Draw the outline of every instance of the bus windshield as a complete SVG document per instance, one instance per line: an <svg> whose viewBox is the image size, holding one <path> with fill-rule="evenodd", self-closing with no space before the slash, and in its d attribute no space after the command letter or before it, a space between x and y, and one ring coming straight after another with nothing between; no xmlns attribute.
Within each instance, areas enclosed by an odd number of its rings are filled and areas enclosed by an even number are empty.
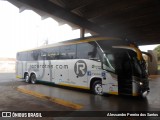
<svg viewBox="0 0 160 120"><path fill-rule="evenodd" d="M144 60L139 60L138 61L137 56L135 52L130 52L129 54L131 59L133 74L133 75L139 77L143 78L147 77L147 75L146 64Z"/></svg>
<svg viewBox="0 0 160 120"><path fill-rule="evenodd" d="M115 50L111 49L113 50L108 50L104 51L105 54L103 56L103 69L107 70L108 71L124 75L141 77L141 78L146 76L146 71L144 66L145 63L137 59L137 55L136 52L132 51L133 50L119 49L113 49Z"/></svg>

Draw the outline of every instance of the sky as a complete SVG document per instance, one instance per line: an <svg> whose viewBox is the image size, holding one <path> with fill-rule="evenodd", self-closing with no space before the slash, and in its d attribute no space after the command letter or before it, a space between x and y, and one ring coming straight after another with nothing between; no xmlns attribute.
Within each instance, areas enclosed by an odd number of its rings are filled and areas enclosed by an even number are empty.
<svg viewBox="0 0 160 120"><path fill-rule="evenodd" d="M36 47L43 45L46 40L48 40L48 44L76 38L80 38L80 29L74 30L73 31L70 25L66 24L60 26L57 21L56 21L52 18L48 18L44 20L41 20L41 16L38 15L38 14L31 10L26 10L20 13L18 8L10 3L6 1L0 1L0 57L2 57L15 58L17 50L18 51L19 51ZM147 51L149 49L151 50L155 48L155 44L150 46L146 46L140 47L143 51ZM89 33L84 36L90 36L91 34Z"/></svg>

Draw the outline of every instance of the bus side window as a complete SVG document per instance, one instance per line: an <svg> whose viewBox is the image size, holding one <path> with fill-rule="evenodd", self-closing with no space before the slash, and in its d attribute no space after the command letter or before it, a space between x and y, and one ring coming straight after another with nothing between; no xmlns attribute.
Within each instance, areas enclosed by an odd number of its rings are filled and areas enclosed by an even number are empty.
<svg viewBox="0 0 160 120"><path fill-rule="evenodd" d="M49 48L41 49L41 56L40 56L42 60L55 60L59 59L59 47L55 47L53 48Z"/></svg>
<svg viewBox="0 0 160 120"><path fill-rule="evenodd" d="M99 57L96 44L93 43L95 42L91 42L89 43L82 43L77 45L77 58L80 59L94 59L99 60Z"/></svg>
<svg viewBox="0 0 160 120"><path fill-rule="evenodd" d="M38 57L38 60L46 60L46 53L44 49L40 49Z"/></svg>
<svg viewBox="0 0 160 120"><path fill-rule="evenodd" d="M51 56L52 60L56 60L59 59L59 54L60 50L59 52L59 47L54 47L56 48L51 48Z"/></svg>
<svg viewBox="0 0 160 120"><path fill-rule="evenodd" d="M18 56L20 57L18 57L20 62L21 60L22 62L22 52L20 52Z"/></svg>
<svg viewBox="0 0 160 120"><path fill-rule="evenodd" d="M60 54L59 58L62 59L75 59L76 57L76 45L66 45L68 46L64 46L60 47Z"/></svg>
<svg viewBox="0 0 160 120"><path fill-rule="evenodd" d="M36 51L31 51L27 52L28 56L27 59L28 57L28 61L34 61L38 60L38 52L37 51L39 50L34 50Z"/></svg>
<svg viewBox="0 0 160 120"><path fill-rule="evenodd" d="M103 54L99 47L97 47L97 50L96 53L97 51L96 56L100 61L103 61Z"/></svg>
<svg viewBox="0 0 160 120"><path fill-rule="evenodd" d="M20 60L20 53L17 53L16 56L16 58L19 62Z"/></svg>
<svg viewBox="0 0 160 120"><path fill-rule="evenodd" d="M113 54L112 53L108 53L107 55L106 53L106 65L108 70L114 72L115 72L115 59Z"/></svg>
<svg viewBox="0 0 160 120"><path fill-rule="evenodd" d="M32 53L32 59L34 60L38 60L39 52L39 50L34 50Z"/></svg>
<svg viewBox="0 0 160 120"><path fill-rule="evenodd" d="M45 54L46 58L44 59L48 60L50 60L54 59L53 56L52 52L52 48L47 48L45 49L44 50L44 51L46 55Z"/></svg>
<svg viewBox="0 0 160 120"><path fill-rule="evenodd" d="M28 61L33 61L32 55L32 51L28 51L30 52L27 52L28 56Z"/></svg>
<svg viewBox="0 0 160 120"><path fill-rule="evenodd" d="M22 61L28 61L28 57L27 52L22 52L20 53L19 54L19 60Z"/></svg>

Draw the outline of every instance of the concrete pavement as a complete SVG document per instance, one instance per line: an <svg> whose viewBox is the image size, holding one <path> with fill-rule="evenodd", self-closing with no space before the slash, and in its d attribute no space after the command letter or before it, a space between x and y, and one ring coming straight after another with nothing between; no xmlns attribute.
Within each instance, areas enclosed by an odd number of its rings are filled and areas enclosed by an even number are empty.
<svg viewBox="0 0 160 120"><path fill-rule="evenodd" d="M159 90L160 86L160 80L159 76L154 77L156 76L151 77L150 84L151 91L150 92L146 99L141 99L133 97L121 96L110 95L100 96L91 94L89 91L85 91L80 89L73 89L65 87L61 87L53 85L41 84L36 84L34 85L25 83L25 82L19 79L15 79L15 77L13 73L2 73L4 74L0 74L0 92L1 90L0 99L0 110L3 111L64 111L62 117L56 117L58 118L53 117L45 118L39 118L40 120L42 119L53 120L53 119L62 120L66 119L71 120L75 120L75 118L73 117L63 117L65 112L65 114L72 114L72 112L77 111L86 111L84 112L93 111L160 111L160 103L159 105L160 98L160 94ZM81 119L86 120L91 119L95 120L95 119L99 120L114 119L120 119L116 117L106 117L108 118L98 117L94 118L92 117L86 118L76 117L76 119L81 120ZM17 91L17 88L25 90L30 91L26 93L23 92L25 91ZM40 95L37 99L37 96L35 97L35 93L36 94ZM134 119L142 119L140 118L135 118L134 116ZM27 94L30 92L34 94ZM153 117L151 118L153 119L157 119ZM42 96L42 99L38 99L41 98Z"/></svg>
<svg viewBox="0 0 160 120"><path fill-rule="evenodd" d="M68 102L72 106L66 105L69 107L74 108L73 106L79 105L80 108L77 108L81 110L102 111L129 111L127 110L134 111L160 111L160 103L159 105L160 97L160 92L158 92L160 87L160 77L155 77L157 78L152 77L150 81L150 86L151 90L149 94L146 99L143 99L135 97L124 96L106 95L102 96L96 95L94 95L89 92L87 92L83 90L67 88L68 87L60 87L53 85L48 86L48 85L39 84L33 85L31 84L20 86L17 88L25 90L29 92L32 92L40 94L43 96L48 96L48 98L52 98L55 99L55 98Z"/></svg>

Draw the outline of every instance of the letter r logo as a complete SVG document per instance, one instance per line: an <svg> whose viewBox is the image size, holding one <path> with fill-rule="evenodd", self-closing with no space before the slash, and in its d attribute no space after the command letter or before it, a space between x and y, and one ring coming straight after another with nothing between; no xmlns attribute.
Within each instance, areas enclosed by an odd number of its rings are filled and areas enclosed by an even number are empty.
<svg viewBox="0 0 160 120"><path fill-rule="evenodd" d="M82 60L80 60L76 62L74 66L74 70L77 76L78 75L80 77L84 76L85 75L87 71L87 67L86 63Z"/></svg>

